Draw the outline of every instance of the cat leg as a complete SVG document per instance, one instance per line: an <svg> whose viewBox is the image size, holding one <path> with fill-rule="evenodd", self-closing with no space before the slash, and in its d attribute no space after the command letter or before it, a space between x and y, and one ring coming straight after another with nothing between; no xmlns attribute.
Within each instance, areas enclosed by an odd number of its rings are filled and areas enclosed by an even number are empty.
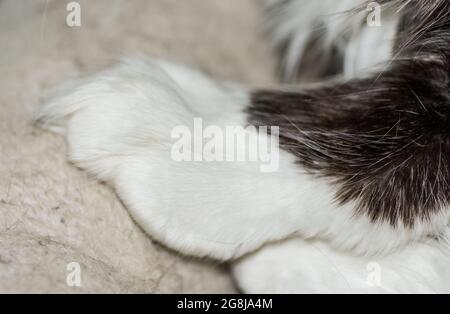
<svg viewBox="0 0 450 314"><path fill-rule="evenodd" d="M234 276L238 284L245 293L263 294L282 293L450 293L450 251L448 245L435 239L431 239L418 243L413 243L404 248L386 256L363 257L354 255L350 252L341 252L333 249L328 245L320 241L307 241L300 239L294 239L279 243L270 245L251 255L243 258L235 263L233 267Z"/></svg>

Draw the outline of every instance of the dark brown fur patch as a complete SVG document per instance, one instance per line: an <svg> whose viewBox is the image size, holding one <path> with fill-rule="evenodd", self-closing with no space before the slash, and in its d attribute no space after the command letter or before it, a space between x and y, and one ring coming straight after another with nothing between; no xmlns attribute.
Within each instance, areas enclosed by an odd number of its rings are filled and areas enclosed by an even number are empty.
<svg viewBox="0 0 450 314"><path fill-rule="evenodd" d="M337 200L342 203L357 201L358 205L357 212L367 214L374 221L389 221L393 226L401 222L411 227L419 220L426 220L450 205L450 96L449 92L450 22L449 0L389 1L381 2L397 4L402 7L402 18L397 39L395 58L385 72L377 74L370 78L297 92L288 92L269 90L255 92L248 110L249 120L253 125L272 125L280 127L280 143L282 148L294 154L305 168L318 175L327 177L338 186Z"/></svg>

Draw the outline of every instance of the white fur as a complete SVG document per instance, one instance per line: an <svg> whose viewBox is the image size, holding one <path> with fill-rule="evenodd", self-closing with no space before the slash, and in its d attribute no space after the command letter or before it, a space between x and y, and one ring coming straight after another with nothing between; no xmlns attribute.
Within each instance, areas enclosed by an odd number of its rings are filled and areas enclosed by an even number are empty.
<svg viewBox="0 0 450 314"><path fill-rule="evenodd" d="M234 264L234 275L242 289L248 293L396 293L450 293L450 250L445 244L431 239L418 243L414 243L387 256L369 257L358 257L348 252L340 252L331 248L323 242L294 239L282 243L269 246L257 253L243 259Z"/></svg>

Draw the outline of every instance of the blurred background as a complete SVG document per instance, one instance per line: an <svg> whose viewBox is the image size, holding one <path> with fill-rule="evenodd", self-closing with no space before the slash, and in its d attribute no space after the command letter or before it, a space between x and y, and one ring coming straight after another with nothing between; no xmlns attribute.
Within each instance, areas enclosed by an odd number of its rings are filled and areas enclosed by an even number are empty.
<svg viewBox="0 0 450 314"><path fill-rule="evenodd" d="M189 64L202 70L215 77L260 86L271 84L275 80L274 62L263 28L264 14L261 0L91 0L77 1L55 0L0 0L0 292L123 292L224 293L237 291L225 265L182 257L152 242L134 223L123 206L111 190L66 162L66 147L62 138L34 127L31 122L35 111L51 87L63 80L84 75L110 65L122 55L133 56L146 55Z"/></svg>

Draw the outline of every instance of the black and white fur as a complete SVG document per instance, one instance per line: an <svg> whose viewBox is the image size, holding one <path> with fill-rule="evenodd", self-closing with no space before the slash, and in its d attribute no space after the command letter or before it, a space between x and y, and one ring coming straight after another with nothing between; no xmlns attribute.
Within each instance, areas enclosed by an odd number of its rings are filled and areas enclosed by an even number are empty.
<svg viewBox="0 0 450 314"><path fill-rule="evenodd" d="M245 292L450 292L450 187L450 99L449 95L450 15L448 0L383 0L383 25L372 28L365 24L365 0L271 0L268 5L274 42L282 56L283 79L290 81L308 76L322 82L315 87L252 91L232 83L215 81L190 68L158 60L129 59L96 75L63 85L41 110L38 118L43 124L67 137L72 162L113 186L136 220L153 238L185 254L233 261L236 280ZM191 126L196 117L203 117L204 123L224 128L231 125L280 126L281 151L278 172L262 174L259 163L177 162L171 159L172 129L179 125ZM380 280L375 286L367 282L367 265L380 265ZM312 66L319 59L322 66Z"/></svg>

